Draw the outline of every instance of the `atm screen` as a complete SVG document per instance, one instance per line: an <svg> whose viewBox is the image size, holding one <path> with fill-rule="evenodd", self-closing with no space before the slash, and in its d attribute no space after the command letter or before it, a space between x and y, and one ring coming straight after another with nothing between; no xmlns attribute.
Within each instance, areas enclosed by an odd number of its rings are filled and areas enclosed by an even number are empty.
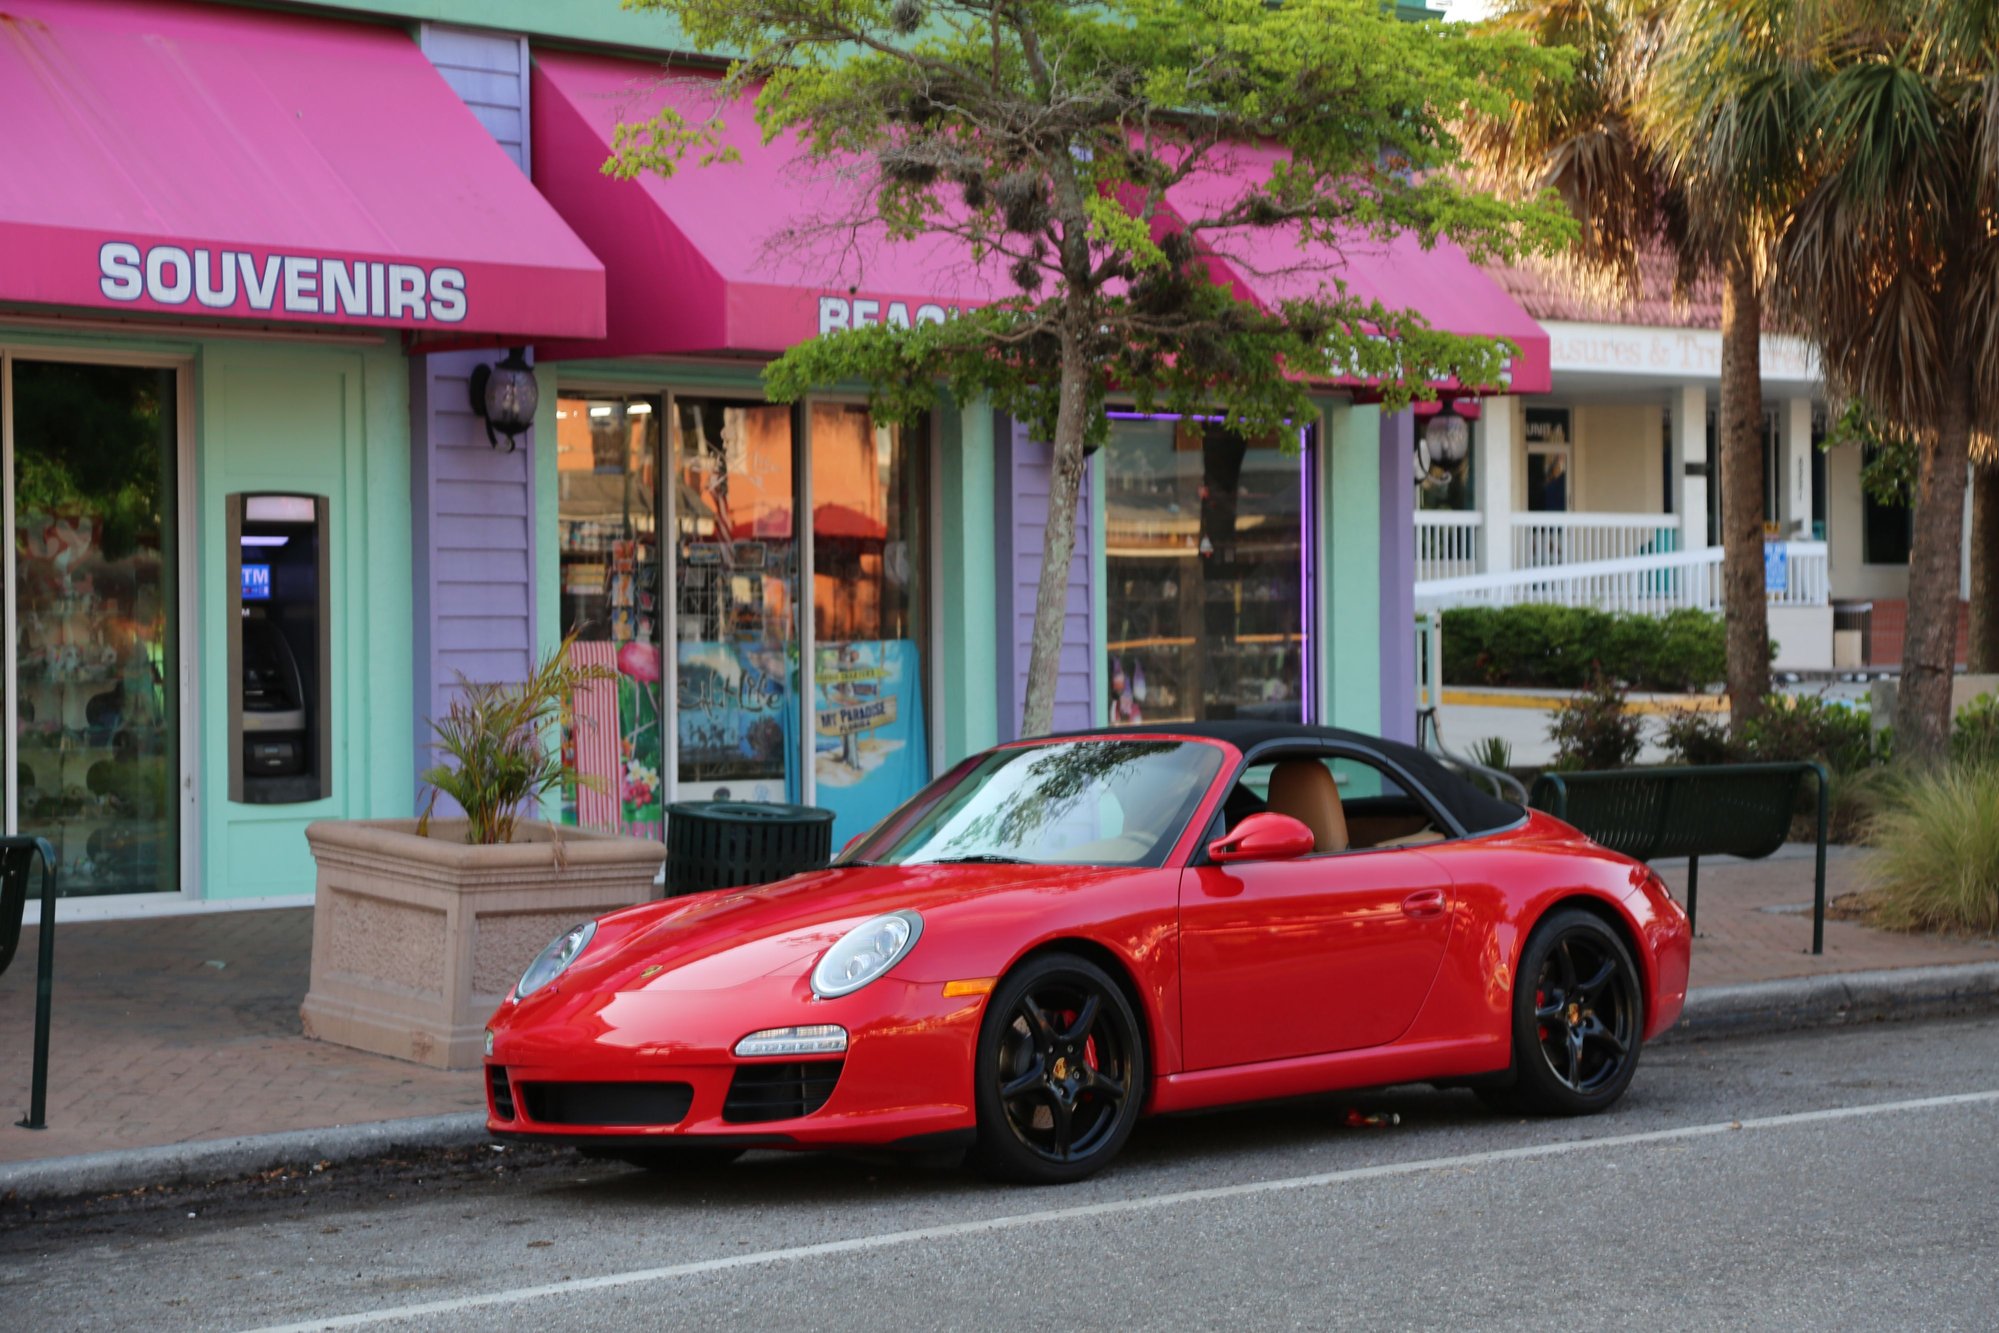
<svg viewBox="0 0 1999 1333"><path fill-rule="evenodd" d="M271 567L267 564L252 564L246 563L241 566L241 601L258 601L269 600L271 596Z"/></svg>

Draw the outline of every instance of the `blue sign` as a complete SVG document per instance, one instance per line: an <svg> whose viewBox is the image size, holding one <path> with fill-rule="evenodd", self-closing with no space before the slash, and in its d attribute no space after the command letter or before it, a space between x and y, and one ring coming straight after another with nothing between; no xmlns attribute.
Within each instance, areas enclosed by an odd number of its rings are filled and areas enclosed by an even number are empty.
<svg viewBox="0 0 1999 1333"><path fill-rule="evenodd" d="M269 600L271 596L271 567L267 564L252 564L246 563L241 566L241 601L258 601Z"/></svg>
<svg viewBox="0 0 1999 1333"><path fill-rule="evenodd" d="M1788 589L1788 553L1786 544L1781 541L1765 541L1765 593L1785 593Z"/></svg>

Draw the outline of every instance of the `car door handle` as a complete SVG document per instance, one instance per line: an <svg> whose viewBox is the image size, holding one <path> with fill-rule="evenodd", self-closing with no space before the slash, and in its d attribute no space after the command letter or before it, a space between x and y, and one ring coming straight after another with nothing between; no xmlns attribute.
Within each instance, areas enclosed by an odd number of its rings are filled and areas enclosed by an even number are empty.
<svg viewBox="0 0 1999 1333"><path fill-rule="evenodd" d="M1413 918L1422 918L1440 915L1446 907L1446 895L1442 889L1417 890L1405 897L1401 904L1404 914Z"/></svg>

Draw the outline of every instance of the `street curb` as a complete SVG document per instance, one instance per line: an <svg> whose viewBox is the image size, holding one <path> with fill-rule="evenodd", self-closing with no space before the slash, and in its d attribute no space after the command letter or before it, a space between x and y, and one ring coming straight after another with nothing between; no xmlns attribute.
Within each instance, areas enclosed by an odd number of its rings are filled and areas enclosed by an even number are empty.
<svg viewBox="0 0 1999 1333"><path fill-rule="evenodd" d="M239 1179L281 1166L368 1160L407 1150L461 1148L489 1142L484 1113L464 1112L125 1150L118 1150L0 1165L0 1203L94 1196L147 1187L196 1184Z"/></svg>
<svg viewBox="0 0 1999 1333"><path fill-rule="evenodd" d="M1841 973L1738 985L1691 989L1681 1021L1651 1044L1679 1044L1715 1038L1771 1034L1795 1030L1999 1010L1999 962Z"/></svg>
<svg viewBox="0 0 1999 1333"><path fill-rule="evenodd" d="M102 1195L140 1188L230 1181L282 1166L369 1160L408 1150L476 1147L489 1141L483 1113L467 1112L100 1153L0 1165L0 1203L11 1204ZM1858 972L1690 990L1681 1021L1651 1045L1682 1045L1700 1041L1875 1022L1999 1010L1999 962Z"/></svg>

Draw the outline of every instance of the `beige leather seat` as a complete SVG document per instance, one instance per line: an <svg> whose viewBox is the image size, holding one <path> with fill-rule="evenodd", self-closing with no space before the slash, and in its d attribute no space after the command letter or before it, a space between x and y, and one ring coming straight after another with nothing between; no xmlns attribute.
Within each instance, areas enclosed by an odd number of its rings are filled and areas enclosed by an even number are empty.
<svg viewBox="0 0 1999 1333"><path fill-rule="evenodd" d="M1313 832L1316 851L1320 854L1342 852L1349 849L1349 833L1336 782L1329 768L1316 758L1283 759L1273 766L1268 788L1267 810L1297 819Z"/></svg>

